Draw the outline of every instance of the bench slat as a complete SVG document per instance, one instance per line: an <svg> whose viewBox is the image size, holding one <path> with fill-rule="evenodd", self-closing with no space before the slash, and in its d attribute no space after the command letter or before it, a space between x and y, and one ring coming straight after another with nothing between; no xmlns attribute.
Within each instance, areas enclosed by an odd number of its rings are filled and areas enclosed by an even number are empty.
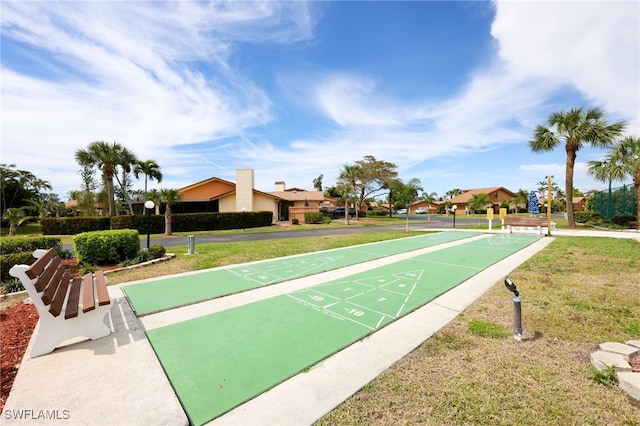
<svg viewBox="0 0 640 426"><path fill-rule="evenodd" d="M78 316L79 304L80 298L80 294L82 279L78 277L72 279L68 298L65 310L65 319L73 318Z"/></svg>
<svg viewBox="0 0 640 426"><path fill-rule="evenodd" d="M97 295L98 301L98 305L102 306L110 304L110 299L107 288L106 283L105 277L103 271L96 271L94 275L96 286Z"/></svg>
<svg viewBox="0 0 640 426"><path fill-rule="evenodd" d="M63 265L59 265L46 287L42 296L42 299L45 305L49 305L53 300L58 291L58 287L62 284L65 284L61 280L65 271L65 267Z"/></svg>
<svg viewBox="0 0 640 426"><path fill-rule="evenodd" d="M59 316L62 310L66 297L70 283L71 279L71 275L67 272L65 272L62 277L57 288L55 295L50 307L49 312L55 317Z"/></svg>
<svg viewBox="0 0 640 426"><path fill-rule="evenodd" d="M95 301L93 281L93 273L87 273L82 277L83 297L83 312L87 312L95 309Z"/></svg>
<svg viewBox="0 0 640 426"><path fill-rule="evenodd" d="M38 276L37 280L34 286L38 292L42 292L46 287L54 274L61 263L61 259L59 256L55 256L51 262L47 267L42 274Z"/></svg>
<svg viewBox="0 0 640 426"><path fill-rule="evenodd" d="M53 257L57 255L56 248L50 248L43 256L36 260L31 264L30 268L25 271L26 275L31 279L33 279L40 275L49 262Z"/></svg>

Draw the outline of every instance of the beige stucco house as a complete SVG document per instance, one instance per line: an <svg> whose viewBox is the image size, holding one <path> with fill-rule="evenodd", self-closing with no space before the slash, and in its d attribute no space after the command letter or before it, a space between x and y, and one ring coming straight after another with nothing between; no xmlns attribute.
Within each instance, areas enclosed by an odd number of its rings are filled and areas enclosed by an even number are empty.
<svg viewBox="0 0 640 426"><path fill-rule="evenodd" d="M331 205L332 199L325 196L323 192L318 190L308 191L297 188L286 189L284 181L275 182L274 192L264 192L255 189L255 178L253 169L237 169L235 183L214 177L180 188L181 200L174 208L175 213L208 212L272 211L274 221L289 220L290 212L300 208L304 211L318 211L321 207Z"/></svg>

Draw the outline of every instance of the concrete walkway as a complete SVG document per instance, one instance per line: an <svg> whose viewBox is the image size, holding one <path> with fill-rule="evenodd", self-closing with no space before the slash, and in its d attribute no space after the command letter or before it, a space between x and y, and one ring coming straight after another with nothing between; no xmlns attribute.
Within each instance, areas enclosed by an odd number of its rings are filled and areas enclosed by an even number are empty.
<svg viewBox="0 0 640 426"><path fill-rule="evenodd" d="M113 305L107 320L113 332L110 336L94 341L87 341L58 349L51 354L31 359L28 348L2 415L3 424L128 425L187 425L188 421L145 335L143 330L224 309L312 285L379 265L383 262L398 260L394 257L375 261L296 280L141 318L135 317L119 286L108 287ZM543 238L535 243L488 268L421 308L329 358L306 373L298 375L211 422L216 425L277 424L310 424L334 408L453 319L498 281L551 242L554 238ZM640 239L637 232L555 231L553 235L586 235Z"/></svg>

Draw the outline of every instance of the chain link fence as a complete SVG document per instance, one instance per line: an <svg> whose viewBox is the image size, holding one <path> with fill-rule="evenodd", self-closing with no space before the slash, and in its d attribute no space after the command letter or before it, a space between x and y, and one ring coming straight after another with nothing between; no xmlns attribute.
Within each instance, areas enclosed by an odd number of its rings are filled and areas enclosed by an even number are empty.
<svg viewBox="0 0 640 426"><path fill-rule="evenodd" d="M594 193L594 211L599 212L603 220L610 221L612 217L625 215L632 216L636 216L636 190L634 185L623 185L623 186L607 190Z"/></svg>

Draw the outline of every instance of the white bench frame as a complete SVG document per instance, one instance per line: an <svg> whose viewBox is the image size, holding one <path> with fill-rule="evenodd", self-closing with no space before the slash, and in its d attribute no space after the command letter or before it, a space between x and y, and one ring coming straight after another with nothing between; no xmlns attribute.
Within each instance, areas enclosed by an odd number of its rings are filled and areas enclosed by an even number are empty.
<svg viewBox="0 0 640 426"><path fill-rule="evenodd" d="M37 308L39 315L39 320L34 333L34 340L30 354L32 358L49 353L70 339L75 339L73 343L88 339L95 340L109 335L111 331L104 321L111 307L111 303L100 306L97 299L97 292L95 288L95 278L93 283L94 287L95 308L86 312L82 310L83 288L80 292L78 315L71 318L65 318L66 302L58 316L54 316L42 299L44 291L38 292L35 286L38 277L30 278L27 273L31 266L22 264L13 266L9 271L10 275L19 279L27 291L32 302ZM37 259L41 258L49 250L36 250L32 255Z"/></svg>

